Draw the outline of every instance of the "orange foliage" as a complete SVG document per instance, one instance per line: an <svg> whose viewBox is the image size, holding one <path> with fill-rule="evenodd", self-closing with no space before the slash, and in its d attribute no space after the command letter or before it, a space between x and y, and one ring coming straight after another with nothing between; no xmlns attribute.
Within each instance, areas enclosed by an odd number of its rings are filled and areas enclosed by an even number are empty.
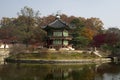
<svg viewBox="0 0 120 80"><path fill-rule="evenodd" d="M95 33L92 29L85 27L84 27L81 33L81 35L89 39L90 40L92 40L95 34Z"/></svg>

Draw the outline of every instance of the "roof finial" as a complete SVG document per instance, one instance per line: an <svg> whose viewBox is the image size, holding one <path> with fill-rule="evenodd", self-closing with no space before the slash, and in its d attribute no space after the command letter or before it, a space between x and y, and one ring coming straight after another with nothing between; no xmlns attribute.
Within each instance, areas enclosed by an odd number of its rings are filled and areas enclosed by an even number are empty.
<svg viewBox="0 0 120 80"><path fill-rule="evenodd" d="M57 11L56 18L59 19L60 19L60 15L61 11L59 11L61 10Z"/></svg>

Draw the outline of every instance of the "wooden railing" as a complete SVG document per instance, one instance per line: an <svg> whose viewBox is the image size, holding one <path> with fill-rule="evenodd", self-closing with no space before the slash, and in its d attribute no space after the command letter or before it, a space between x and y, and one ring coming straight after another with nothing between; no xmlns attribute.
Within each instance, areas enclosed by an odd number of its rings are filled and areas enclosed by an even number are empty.
<svg viewBox="0 0 120 80"><path fill-rule="evenodd" d="M52 36L48 38L53 39L64 39L71 40L73 38L70 36Z"/></svg>

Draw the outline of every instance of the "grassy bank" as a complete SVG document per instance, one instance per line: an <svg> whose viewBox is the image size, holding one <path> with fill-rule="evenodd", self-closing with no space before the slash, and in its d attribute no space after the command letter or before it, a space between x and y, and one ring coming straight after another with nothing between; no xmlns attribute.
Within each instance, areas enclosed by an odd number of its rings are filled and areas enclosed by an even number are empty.
<svg viewBox="0 0 120 80"><path fill-rule="evenodd" d="M67 60L76 59L88 59L99 58L93 54L83 53L69 53L71 54L66 53L62 54L64 53L18 53L20 54L13 55L8 58L15 59L42 59L51 60L55 60L60 59L58 60L69 59Z"/></svg>

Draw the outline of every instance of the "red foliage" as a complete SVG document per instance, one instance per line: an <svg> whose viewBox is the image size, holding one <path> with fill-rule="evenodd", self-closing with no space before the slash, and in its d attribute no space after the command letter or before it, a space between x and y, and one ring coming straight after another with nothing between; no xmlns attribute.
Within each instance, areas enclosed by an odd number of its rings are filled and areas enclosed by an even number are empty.
<svg viewBox="0 0 120 80"><path fill-rule="evenodd" d="M100 47L101 45L106 44L113 46L113 45L117 44L117 43L119 40L118 36L116 35L118 34L111 33L107 33L105 34L99 34L94 37L93 40L92 46Z"/></svg>

